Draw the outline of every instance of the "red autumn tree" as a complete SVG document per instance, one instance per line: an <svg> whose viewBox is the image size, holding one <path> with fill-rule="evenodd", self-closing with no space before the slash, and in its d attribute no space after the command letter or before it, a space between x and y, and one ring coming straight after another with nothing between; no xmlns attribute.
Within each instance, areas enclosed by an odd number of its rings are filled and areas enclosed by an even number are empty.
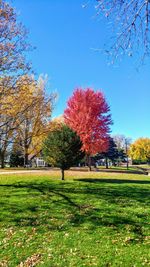
<svg viewBox="0 0 150 267"><path fill-rule="evenodd" d="M74 92L72 97L68 101L66 110L64 111L64 115L65 123L71 128L79 135L83 145L82 149L85 151L88 159L88 165L91 170L90 156L94 155L99 152L103 152L107 151L108 147L108 136L110 129L110 124L112 123L111 119L111 115L109 113L110 109L108 105L102 92L98 91L96 92L91 88L83 89L78 87Z"/></svg>

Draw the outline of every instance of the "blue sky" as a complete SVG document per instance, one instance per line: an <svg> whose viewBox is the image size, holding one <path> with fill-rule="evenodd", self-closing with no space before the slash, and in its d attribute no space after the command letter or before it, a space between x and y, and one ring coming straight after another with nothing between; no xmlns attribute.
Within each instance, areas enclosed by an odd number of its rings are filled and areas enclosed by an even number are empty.
<svg viewBox="0 0 150 267"><path fill-rule="evenodd" d="M82 4L87 0L78 0L74 1L66 0L12 0L12 3L16 8L20 15L20 19L29 31L29 40L37 49L28 55L33 64L33 68L38 75L43 74L47 74L49 78L49 91L57 91L59 96L53 115L57 116L63 113L67 99L71 96L74 89L78 86L87 87L91 86L96 90L101 89L104 93L111 108L112 118L114 123L112 127L112 134L123 134L134 139L143 136L150 137L150 60L148 60L147 64L141 67L139 71L136 70L134 58L123 58L119 66L108 66L106 56L99 52L97 52L92 48L102 48L104 43L109 41L109 37L111 33L108 29L106 20L96 17L93 5L89 5L86 9L82 8Z"/></svg>

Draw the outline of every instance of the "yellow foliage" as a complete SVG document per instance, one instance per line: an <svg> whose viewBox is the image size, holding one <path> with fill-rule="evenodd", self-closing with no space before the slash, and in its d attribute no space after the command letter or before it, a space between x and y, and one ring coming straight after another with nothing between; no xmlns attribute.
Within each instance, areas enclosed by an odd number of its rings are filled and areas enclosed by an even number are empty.
<svg viewBox="0 0 150 267"><path fill-rule="evenodd" d="M132 159L139 160L149 161L150 159L150 138L140 138L136 140L130 147L130 149L129 154Z"/></svg>
<svg viewBox="0 0 150 267"><path fill-rule="evenodd" d="M46 136L49 130L49 123L51 116L53 95L47 97L45 90L45 82L41 77L37 83L33 77L24 76L18 83L19 91L17 95L17 104L21 111L22 110L21 114L16 121L17 125L16 129L17 139L23 148L25 153L30 154L38 154L41 149L43 140Z"/></svg>
<svg viewBox="0 0 150 267"><path fill-rule="evenodd" d="M38 154L41 150L43 140L46 136L50 129L51 114L53 106L53 100L55 100L55 95L53 94L47 95L45 91L46 83L45 79L41 77L36 81L33 76L24 75L20 77L13 86L13 81L10 77L1 78L0 81L0 131L1 137L4 141L4 144L8 145L8 139L13 138L25 155L34 154Z"/></svg>

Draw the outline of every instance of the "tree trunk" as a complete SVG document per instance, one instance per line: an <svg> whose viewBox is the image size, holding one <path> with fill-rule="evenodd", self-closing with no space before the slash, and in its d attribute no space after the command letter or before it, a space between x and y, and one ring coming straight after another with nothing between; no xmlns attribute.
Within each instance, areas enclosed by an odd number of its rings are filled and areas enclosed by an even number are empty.
<svg viewBox="0 0 150 267"><path fill-rule="evenodd" d="M127 158L127 171L129 168L129 164L128 155Z"/></svg>
<svg viewBox="0 0 150 267"><path fill-rule="evenodd" d="M64 180L64 171L65 170L61 169L62 176L62 180Z"/></svg>
<svg viewBox="0 0 150 267"><path fill-rule="evenodd" d="M126 153L127 159L127 163L126 167L127 165L127 171L129 169L129 165L128 154L128 143L129 145L127 138L125 141Z"/></svg>
<svg viewBox="0 0 150 267"><path fill-rule="evenodd" d="M25 168L28 164L28 148L25 148L24 161L24 166Z"/></svg>
<svg viewBox="0 0 150 267"><path fill-rule="evenodd" d="M107 156L105 160L106 168L106 169L110 168L108 166L108 160Z"/></svg>
<svg viewBox="0 0 150 267"><path fill-rule="evenodd" d="M5 168L5 154L3 153L1 153L1 167L2 169Z"/></svg>
<svg viewBox="0 0 150 267"><path fill-rule="evenodd" d="M87 155L87 159L88 169L89 171L93 170L91 168L91 159L90 155Z"/></svg>

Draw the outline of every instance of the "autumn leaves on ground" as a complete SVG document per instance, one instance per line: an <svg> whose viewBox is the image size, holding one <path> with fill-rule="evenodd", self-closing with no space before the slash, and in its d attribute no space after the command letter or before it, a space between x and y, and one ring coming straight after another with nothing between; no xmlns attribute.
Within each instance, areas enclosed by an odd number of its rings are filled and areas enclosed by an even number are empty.
<svg viewBox="0 0 150 267"><path fill-rule="evenodd" d="M109 173L103 172L86 172L66 171L66 181L60 181L60 171L49 171L43 174L26 174L4 175L0 177L0 219L1 257L0 266L20 267L33 266L131 266L149 266L150 262L149 251L150 242L149 223L150 207L149 203L150 189L150 182L147 175L139 174L134 174L124 173L122 169L122 173L118 172Z"/></svg>

